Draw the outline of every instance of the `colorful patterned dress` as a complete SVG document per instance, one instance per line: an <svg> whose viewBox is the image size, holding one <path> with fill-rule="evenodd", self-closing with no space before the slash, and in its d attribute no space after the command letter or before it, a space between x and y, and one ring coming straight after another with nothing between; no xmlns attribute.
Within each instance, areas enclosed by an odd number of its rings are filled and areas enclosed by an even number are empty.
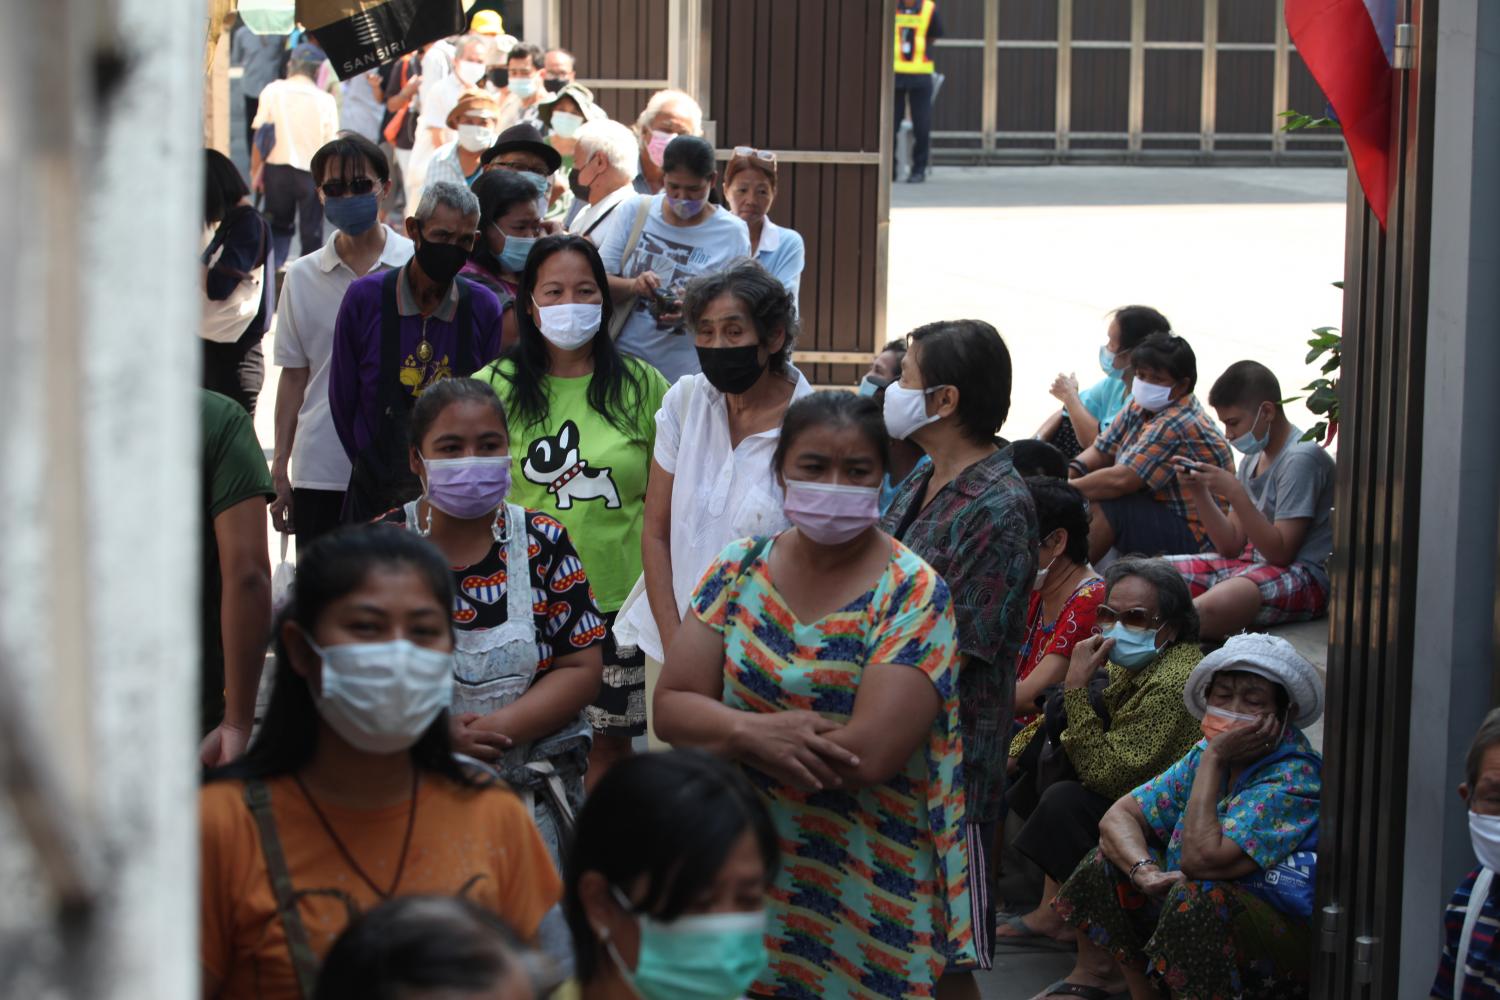
<svg viewBox="0 0 1500 1000"><path fill-rule="evenodd" d="M893 540L890 567L871 591L813 624L803 624L792 614L770 579L768 541L746 539L727 546L701 582L691 604L694 614L725 637L724 704L745 711L811 710L838 721L849 720L864 666L874 663L905 664L926 673L943 700L926 745L916 751L899 774L883 784L855 790L799 791L747 766L745 770L772 810L781 839L783 861L771 894L768 973L750 989L751 994L802 999L931 997L949 961L975 961L967 871L954 623L949 593L940 576L903 545Z"/></svg>

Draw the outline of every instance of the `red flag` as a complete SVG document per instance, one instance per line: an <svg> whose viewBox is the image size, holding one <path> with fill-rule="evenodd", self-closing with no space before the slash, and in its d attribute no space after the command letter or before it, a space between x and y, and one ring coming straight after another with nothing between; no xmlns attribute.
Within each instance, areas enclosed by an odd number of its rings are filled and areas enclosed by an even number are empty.
<svg viewBox="0 0 1500 1000"><path fill-rule="evenodd" d="M1394 0L1286 0L1286 22L1291 38L1340 122L1364 194L1384 229L1390 197L1391 116L1394 73L1391 60L1391 34L1394 23Z"/></svg>

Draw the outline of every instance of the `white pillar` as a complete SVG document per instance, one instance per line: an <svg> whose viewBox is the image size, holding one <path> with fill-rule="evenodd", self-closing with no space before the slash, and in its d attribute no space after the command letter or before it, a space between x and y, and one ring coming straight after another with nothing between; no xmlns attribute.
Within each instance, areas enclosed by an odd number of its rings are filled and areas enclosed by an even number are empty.
<svg viewBox="0 0 1500 1000"><path fill-rule="evenodd" d="M195 770L199 524L196 252L202 224L201 151L205 10L198 0L59 0L7 5L6 30L0 34L0 122L10 138L0 149L0 346L8 382L0 400L0 501L9 529L0 552L0 669L7 678L0 699L25 715L38 737L20 750L56 771L59 780L46 808L73 817L64 832L102 862L87 920L60 920L37 849L20 833L15 801L0 789L0 941L25 933L29 946L6 953L0 995L183 998L198 995ZM95 69L120 71L96 94ZM5 766L18 763L0 740Z"/></svg>

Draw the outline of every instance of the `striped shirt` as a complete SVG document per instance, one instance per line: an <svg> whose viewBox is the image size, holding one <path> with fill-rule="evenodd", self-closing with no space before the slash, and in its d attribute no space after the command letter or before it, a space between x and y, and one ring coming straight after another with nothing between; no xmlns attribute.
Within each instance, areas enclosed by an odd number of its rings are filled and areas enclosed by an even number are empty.
<svg viewBox="0 0 1500 1000"><path fill-rule="evenodd" d="M1443 1000L1500 1000L1500 964L1497 960L1496 940L1500 927L1500 879L1495 880L1475 924L1465 962L1466 976L1462 995L1456 998L1453 993L1457 955L1474 884L1482 869L1476 868L1457 889L1446 909L1444 917L1445 942L1431 996Z"/></svg>

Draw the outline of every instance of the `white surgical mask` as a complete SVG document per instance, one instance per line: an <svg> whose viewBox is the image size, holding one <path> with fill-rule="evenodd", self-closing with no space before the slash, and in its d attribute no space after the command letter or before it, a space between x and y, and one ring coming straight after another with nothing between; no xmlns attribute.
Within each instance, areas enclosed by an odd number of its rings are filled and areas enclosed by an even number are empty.
<svg viewBox="0 0 1500 1000"><path fill-rule="evenodd" d="M314 698L319 715L349 744L367 753L395 753L411 748L452 700L453 654L420 647L405 639L378 643L355 643L320 648L308 640L309 644L322 660L322 693Z"/></svg>
<svg viewBox="0 0 1500 1000"><path fill-rule="evenodd" d="M905 440L915 431L941 419L938 414L926 414L926 396L944 387L940 386L923 389L913 389L901 386L898 382L887 386L883 409L884 418L888 432L894 439Z"/></svg>
<svg viewBox="0 0 1500 1000"><path fill-rule="evenodd" d="M561 138L572 138L585 121L582 116L568 112L557 111L552 114L551 123L552 131Z"/></svg>
<svg viewBox="0 0 1500 1000"><path fill-rule="evenodd" d="M1496 872L1500 872L1500 816L1484 815L1470 811L1468 815L1472 845L1476 856L1482 866Z"/></svg>
<svg viewBox="0 0 1500 1000"><path fill-rule="evenodd" d="M546 339L560 349L571 350L582 346L592 340L601 326L602 316L602 305L597 303L575 303L545 306L537 305L538 327Z"/></svg>
<svg viewBox="0 0 1500 1000"><path fill-rule="evenodd" d="M455 66L455 75L467 86L473 87L479 80L485 76L486 69L484 64L473 60L458 60Z"/></svg>
<svg viewBox="0 0 1500 1000"><path fill-rule="evenodd" d="M1170 401L1172 386L1161 386L1146 382L1137 377L1132 386L1132 395L1135 402L1143 409L1152 413L1158 412L1167 406Z"/></svg>
<svg viewBox="0 0 1500 1000"><path fill-rule="evenodd" d="M465 150L472 153L482 152L490 147L496 140L498 133L491 127L471 124L460 124L457 128L459 145Z"/></svg>

